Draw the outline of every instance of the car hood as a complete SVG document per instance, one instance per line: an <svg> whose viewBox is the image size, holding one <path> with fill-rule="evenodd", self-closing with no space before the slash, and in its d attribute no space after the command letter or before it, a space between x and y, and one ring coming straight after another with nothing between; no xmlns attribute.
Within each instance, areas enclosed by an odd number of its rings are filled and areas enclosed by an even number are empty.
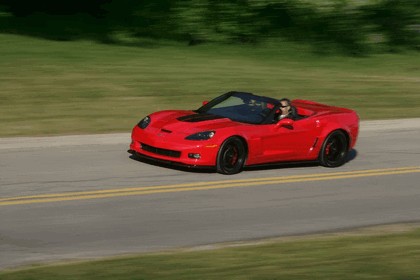
<svg viewBox="0 0 420 280"><path fill-rule="evenodd" d="M215 115L207 114L203 114L197 113L193 111L162 111L153 114L150 116L152 120L150 125L152 128L162 130L167 132L171 132L184 134L188 135L194 133L210 130L215 130L228 127L237 126L241 124L230 120L230 119Z"/></svg>

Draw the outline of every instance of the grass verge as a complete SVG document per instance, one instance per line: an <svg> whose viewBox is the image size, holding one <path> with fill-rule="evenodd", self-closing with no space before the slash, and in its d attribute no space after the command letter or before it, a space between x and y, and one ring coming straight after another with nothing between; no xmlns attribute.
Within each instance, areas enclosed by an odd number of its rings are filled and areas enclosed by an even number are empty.
<svg viewBox="0 0 420 280"><path fill-rule="evenodd" d="M382 279L420 279L420 229L412 226L406 227L399 225L382 228L365 229L350 233L329 234L320 236L298 237L267 241L255 244L244 244L219 248L211 250L195 250L141 255L121 258L61 265L40 266L13 271L0 272L0 279L4 280L59 279L114 279L293 279Z"/></svg>
<svg viewBox="0 0 420 280"><path fill-rule="evenodd" d="M231 90L247 91L269 96L308 99L357 110L362 119L376 119L420 117L420 56L419 52L396 54L387 54L364 57L323 56L314 54L304 46L277 42L256 46L201 45L192 47L170 42L145 42L135 46L102 45L87 41L58 42L0 33L0 137L17 136L120 132L128 132L138 120L152 111L167 109L195 109L204 101Z"/></svg>

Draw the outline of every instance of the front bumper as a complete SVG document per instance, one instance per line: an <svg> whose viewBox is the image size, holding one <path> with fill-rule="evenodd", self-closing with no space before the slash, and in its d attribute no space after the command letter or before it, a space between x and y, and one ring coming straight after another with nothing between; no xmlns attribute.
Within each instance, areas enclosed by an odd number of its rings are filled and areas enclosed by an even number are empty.
<svg viewBox="0 0 420 280"><path fill-rule="evenodd" d="M207 141L192 141L188 140L176 141L163 137L149 136L145 134L138 135L133 133L131 143L128 152L135 155L140 156L174 165L192 166L215 167L219 145L211 143Z"/></svg>

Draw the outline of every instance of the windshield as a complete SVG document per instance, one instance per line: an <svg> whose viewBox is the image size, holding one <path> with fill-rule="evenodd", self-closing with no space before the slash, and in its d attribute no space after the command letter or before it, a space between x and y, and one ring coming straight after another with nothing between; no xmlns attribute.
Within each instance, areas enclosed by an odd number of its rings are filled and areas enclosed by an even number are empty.
<svg viewBox="0 0 420 280"><path fill-rule="evenodd" d="M196 111L199 113L204 113L216 115L228 118L234 121L255 124L261 124L266 122L267 118L271 115L272 111L278 103L278 101L271 98L255 95L250 93L236 92L230 92L216 98Z"/></svg>

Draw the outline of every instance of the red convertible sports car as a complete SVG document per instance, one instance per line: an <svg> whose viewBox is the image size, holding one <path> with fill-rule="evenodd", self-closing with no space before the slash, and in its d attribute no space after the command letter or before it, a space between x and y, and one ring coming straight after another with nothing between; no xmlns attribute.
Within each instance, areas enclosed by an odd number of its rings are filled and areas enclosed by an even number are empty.
<svg viewBox="0 0 420 280"><path fill-rule="evenodd" d="M292 100L292 108L296 113L294 119L286 118L278 120L281 104L279 100L244 92L228 92L208 102L203 102L203 106L196 110L170 110L155 112L144 118L133 128L129 153L139 156L176 165L183 165L193 167L211 167L223 174L234 174L240 172L244 166L283 162L317 161L322 165L328 167L338 167L346 162L348 153L354 146L357 139L359 127L359 118L355 111L348 109L330 106L306 100Z"/></svg>

